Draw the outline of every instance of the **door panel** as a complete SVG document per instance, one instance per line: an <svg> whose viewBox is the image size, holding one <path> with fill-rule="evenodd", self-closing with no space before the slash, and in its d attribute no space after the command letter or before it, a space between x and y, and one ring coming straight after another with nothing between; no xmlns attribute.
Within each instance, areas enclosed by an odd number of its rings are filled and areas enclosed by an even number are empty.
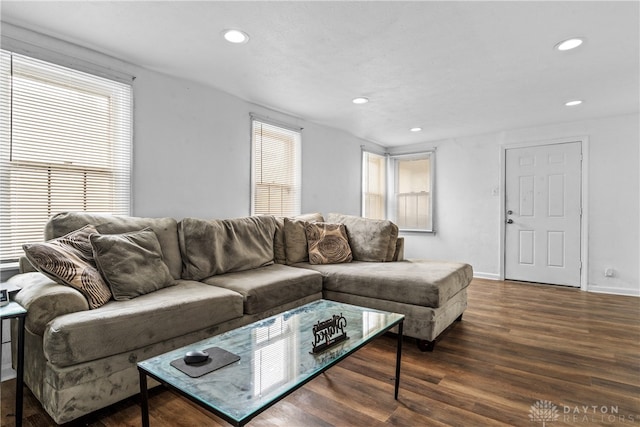
<svg viewBox="0 0 640 427"><path fill-rule="evenodd" d="M567 143L508 149L505 156L506 168L506 197L507 223L505 229L505 279L574 286L580 286L581 174L581 142Z"/></svg>

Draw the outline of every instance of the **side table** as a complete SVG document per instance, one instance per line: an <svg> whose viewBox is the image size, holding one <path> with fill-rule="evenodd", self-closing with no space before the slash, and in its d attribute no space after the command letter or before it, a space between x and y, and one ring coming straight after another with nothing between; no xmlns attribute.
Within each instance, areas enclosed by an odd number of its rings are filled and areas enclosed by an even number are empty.
<svg viewBox="0 0 640 427"><path fill-rule="evenodd" d="M17 353L18 358L17 363L16 394L16 406L15 410L16 422L16 427L22 427L23 399L24 377L24 333L25 319L28 311L15 301L11 301L7 305L0 307L0 320L16 318L18 321L18 330ZM0 327L0 342L2 332Z"/></svg>

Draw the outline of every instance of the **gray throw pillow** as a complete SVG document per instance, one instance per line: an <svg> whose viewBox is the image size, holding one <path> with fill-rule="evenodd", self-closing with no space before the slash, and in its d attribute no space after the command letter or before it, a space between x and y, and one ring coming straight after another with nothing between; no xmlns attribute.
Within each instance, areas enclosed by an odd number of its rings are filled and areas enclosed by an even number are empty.
<svg viewBox="0 0 640 427"><path fill-rule="evenodd" d="M109 286L105 283L95 265L92 254L90 239L90 235L97 235L97 231L94 226L88 225L63 236L43 243L26 244L22 246L29 261L37 270L58 283L72 287L81 292L86 299L90 308L94 309L103 305L111 299L111 292Z"/></svg>
<svg viewBox="0 0 640 427"><path fill-rule="evenodd" d="M308 246L305 228L308 223L307 221L290 218L284 218L284 235L286 259L286 264L291 265L297 263L309 261L308 252Z"/></svg>
<svg viewBox="0 0 640 427"><path fill-rule="evenodd" d="M90 239L96 263L105 280L109 285L115 301L128 300L175 284L168 267L163 260L163 254L157 237L151 229L145 229L137 232L108 235L92 235Z"/></svg>
<svg viewBox="0 0 640 427"><path fill-rule="evenodd" d="M308 243L308 254L310 264L330 264L352 262L352 253L349 244L344 224L314 223L307 223L305 231Z"/></svg>

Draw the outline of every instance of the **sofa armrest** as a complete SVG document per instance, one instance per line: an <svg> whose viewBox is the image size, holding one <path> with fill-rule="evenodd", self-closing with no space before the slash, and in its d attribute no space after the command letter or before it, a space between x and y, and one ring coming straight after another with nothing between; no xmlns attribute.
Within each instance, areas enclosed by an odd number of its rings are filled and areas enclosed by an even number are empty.
<svg viewBox="0 0 640 427"><path fill-rule="evenodd" d="M39 272L17 274L8 280L22 289L13 298L28 311L25 326L31 333L42 336L47 324L56 317L73 312L89 310L87 299L76 289L59 284Z"/></svg>
<svg viewBox="0 0 640 427"><path fill-rule="evenodd" d="M396 246L393 261L403 261L404 259L404 237L398 237L396 241Z"/></svg>

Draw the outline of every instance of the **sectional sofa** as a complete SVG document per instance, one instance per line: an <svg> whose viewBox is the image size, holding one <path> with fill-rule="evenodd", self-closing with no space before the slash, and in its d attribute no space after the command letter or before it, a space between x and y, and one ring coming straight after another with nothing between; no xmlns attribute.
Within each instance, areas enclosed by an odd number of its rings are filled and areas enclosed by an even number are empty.
<svg viewBox="0 0 640 427"><path fill-rule="evenodd" d="M404 332L425 349L434 343L440 333L461 316L466 307L466 289L473 275L469 264L420 260L403 260L403 242L394 223L337 214L313 214L290 218L255 216L223 220L123 217L69 212L53 216L46 225L43 242L25 245L26 259L21 259L21 273L9 279L22 289L14 298L26 309L25 382L57 424L68 422L139 392L136 362L321 298L406 314Z"/></svg>

